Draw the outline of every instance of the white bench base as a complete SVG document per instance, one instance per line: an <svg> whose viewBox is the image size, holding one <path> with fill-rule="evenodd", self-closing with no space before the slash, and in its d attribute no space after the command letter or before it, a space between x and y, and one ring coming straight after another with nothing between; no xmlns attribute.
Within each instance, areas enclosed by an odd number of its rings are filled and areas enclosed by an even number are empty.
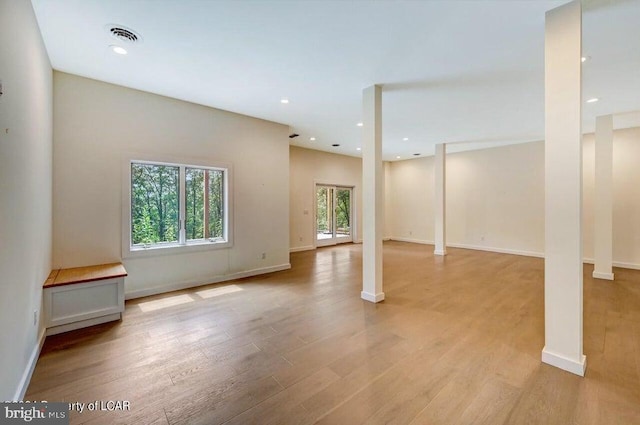
<svg viewBox="0 0 640 425"><path fill-rule="evenodd" d="M120 320L124 311L124 277L120 277L49 287L44 287L44 313L46 332L48 336L111 321Z"/></svg>
<svg viewBox="0 0 640 425"><path fill-rule="evenodd" d="M68 325L62 325L49 328L46 329L46 336L50 336L74 330L92 326L113 321L119 321L122 317L122 313L116 313L109 315L95 318L67 324Z"/></svg>

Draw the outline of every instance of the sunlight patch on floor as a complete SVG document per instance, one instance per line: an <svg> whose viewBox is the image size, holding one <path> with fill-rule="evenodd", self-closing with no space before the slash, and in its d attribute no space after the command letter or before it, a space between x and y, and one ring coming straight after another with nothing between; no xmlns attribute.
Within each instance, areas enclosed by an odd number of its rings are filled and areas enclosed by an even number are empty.
<svg viewBox="0 0 640 425"><path fill-rule="evenodd" d="M138 305L142 312L150 312L191 302L196 301L189 295L185 294L183 295L179 295L146 302L139 303Z"/></svg>
<svg viewBox="0 0 640 425"><path fill-rule="evenodd" d="M196 294L200 296L201 298L206 299L215 297L231 293L242 291L243 289L237 285L233 284L235 285L231 285L220 287L200 291L196 291Z"/></svg>

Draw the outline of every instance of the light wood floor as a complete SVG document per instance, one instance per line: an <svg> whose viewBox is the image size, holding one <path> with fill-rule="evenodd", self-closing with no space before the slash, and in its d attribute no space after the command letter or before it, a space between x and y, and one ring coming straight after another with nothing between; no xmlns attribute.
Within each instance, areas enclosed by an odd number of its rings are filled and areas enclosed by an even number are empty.
<svg viewBox="0 0 640 425"><path fill-rule="evenodd" d="M27 399L57 401L129 400L133 409L128 413L96 412L73 413L71 423L108 424L388 424L640 424L640 271L615 269L616 282L592 280L590 266L584 268L584 342L588 368L584 379L540 363L543 342L543 259L455 249L445 258L432 256L432 247L391 241L384 246L385 302L375 305L361 300L361 245L349 245L291 254L293 270L127 302L124 321L47 338L28 392Z"/></svg>

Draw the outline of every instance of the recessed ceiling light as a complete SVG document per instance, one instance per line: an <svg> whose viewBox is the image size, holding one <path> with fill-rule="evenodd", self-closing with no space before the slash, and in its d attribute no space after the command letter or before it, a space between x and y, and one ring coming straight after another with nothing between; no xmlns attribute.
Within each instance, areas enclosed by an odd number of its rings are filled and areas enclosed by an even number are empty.
<svg viewBox="0 0 640 425"><path fill-rule="evenodd" d="M362 124L364 123L361 122L357 123L358 128L359 127L362 127L364 125Z"/></svg>
<svg viewBox="0 0 640 425"><path fill-rule="evenodd" d="M583 63L589 60L590 60L591 57L589 56L582 56L581 58L581 62Z"/></svg>
<svg viewBox="0 0 640 425"><path fill-rule="evenodd" d="M115 45L111 45L110 47L113 52L120 55L125 55L127 54L127 50L120 46Z"/></svg>
<svg viewBox="0 0 640 425"><path fill-rule="evenodd" d="M317 139L314 137L310 137L309 141L310 139L310 141L314 141Z"/></svg>
<svg viewBox="0 0 640 425"><path fill-rule="evenodd" d="M339 144L332 144L333 147L338 147L341 145Z"/></svg>
<svg viewBox="0 0 640 425"><path fill-rule="evenodd" d="M280 102L283 104L288 104L289 102L289 100L285 98L282 98Z"/></svg>
<svg viewBox="0 0 640 425"><path fill-rule="evenodd" d="M408 137L404 137L403 140L403 141L407 141L410 139Z"/></svg>
<svg viewBox="0 0 640 425"><path fill-rule="evenodd" d="M361 151L361 148L359 147L355 149L358 151Z"/></svg>
<svg viewBox="0 0 640 425"><path fill-rule="evenodd" d="M591 98L587 100L586 103L594 103L599 101L599 98Z"/></svg>
<svg viewBox="0 0 640 425"><path fill-rule="evenodd" d="M396 159L400 159L402 157L400 156L396 156Z"/></svg>

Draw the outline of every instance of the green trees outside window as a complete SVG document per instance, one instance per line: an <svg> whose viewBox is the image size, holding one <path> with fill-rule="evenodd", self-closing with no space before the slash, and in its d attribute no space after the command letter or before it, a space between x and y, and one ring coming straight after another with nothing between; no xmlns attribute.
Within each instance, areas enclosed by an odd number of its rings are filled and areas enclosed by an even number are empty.
<svg viewBox="0 0 640 425"><path fill-rule="evenodd" d="M331 209L332 199L330 195L331 191L329 188L323 187L319 187L316 192L317 200L316 229L318 233L332 232L332 222L331 224L332 217L330 211Z"/></svg>
<svg viewBox="0 0 640 425"><path fill-rule="evenodd" d="M343 189L337 189L336 194L336 219L337 231L340 233L349 233L351 225L350 224L350 218L351 202L350 197L351 191Z"/></svg>
<svg viewBox="0 0 640 425"><path fill-rule="evenodd" d="M139 162L131 162L131 245L149 247L155 244L186 244L190 241L199 241L224 242L226 237L225 224L226 216L225 169L206 168L183 165L155 164ZM181 193L180 178L184 178L184 192ZM180 221L184 216L184 224Z"/></svg>
<svg viewBox="0 0 640 425"><path fill-rule="evenodd" d="M222 238L224 234L224 173L220 170L215 170L192 168L187 167L185 171L186 189L186 236L187 240Z"/></svg>
<svg viewBox="0 0 640 425"><path fill-rule="evenodd" d="M131 163L131 189L132 235L131 239L133 245L145 244L153 244L167 242L178 242L179 234L179 167L173 166Z"/></svg>

